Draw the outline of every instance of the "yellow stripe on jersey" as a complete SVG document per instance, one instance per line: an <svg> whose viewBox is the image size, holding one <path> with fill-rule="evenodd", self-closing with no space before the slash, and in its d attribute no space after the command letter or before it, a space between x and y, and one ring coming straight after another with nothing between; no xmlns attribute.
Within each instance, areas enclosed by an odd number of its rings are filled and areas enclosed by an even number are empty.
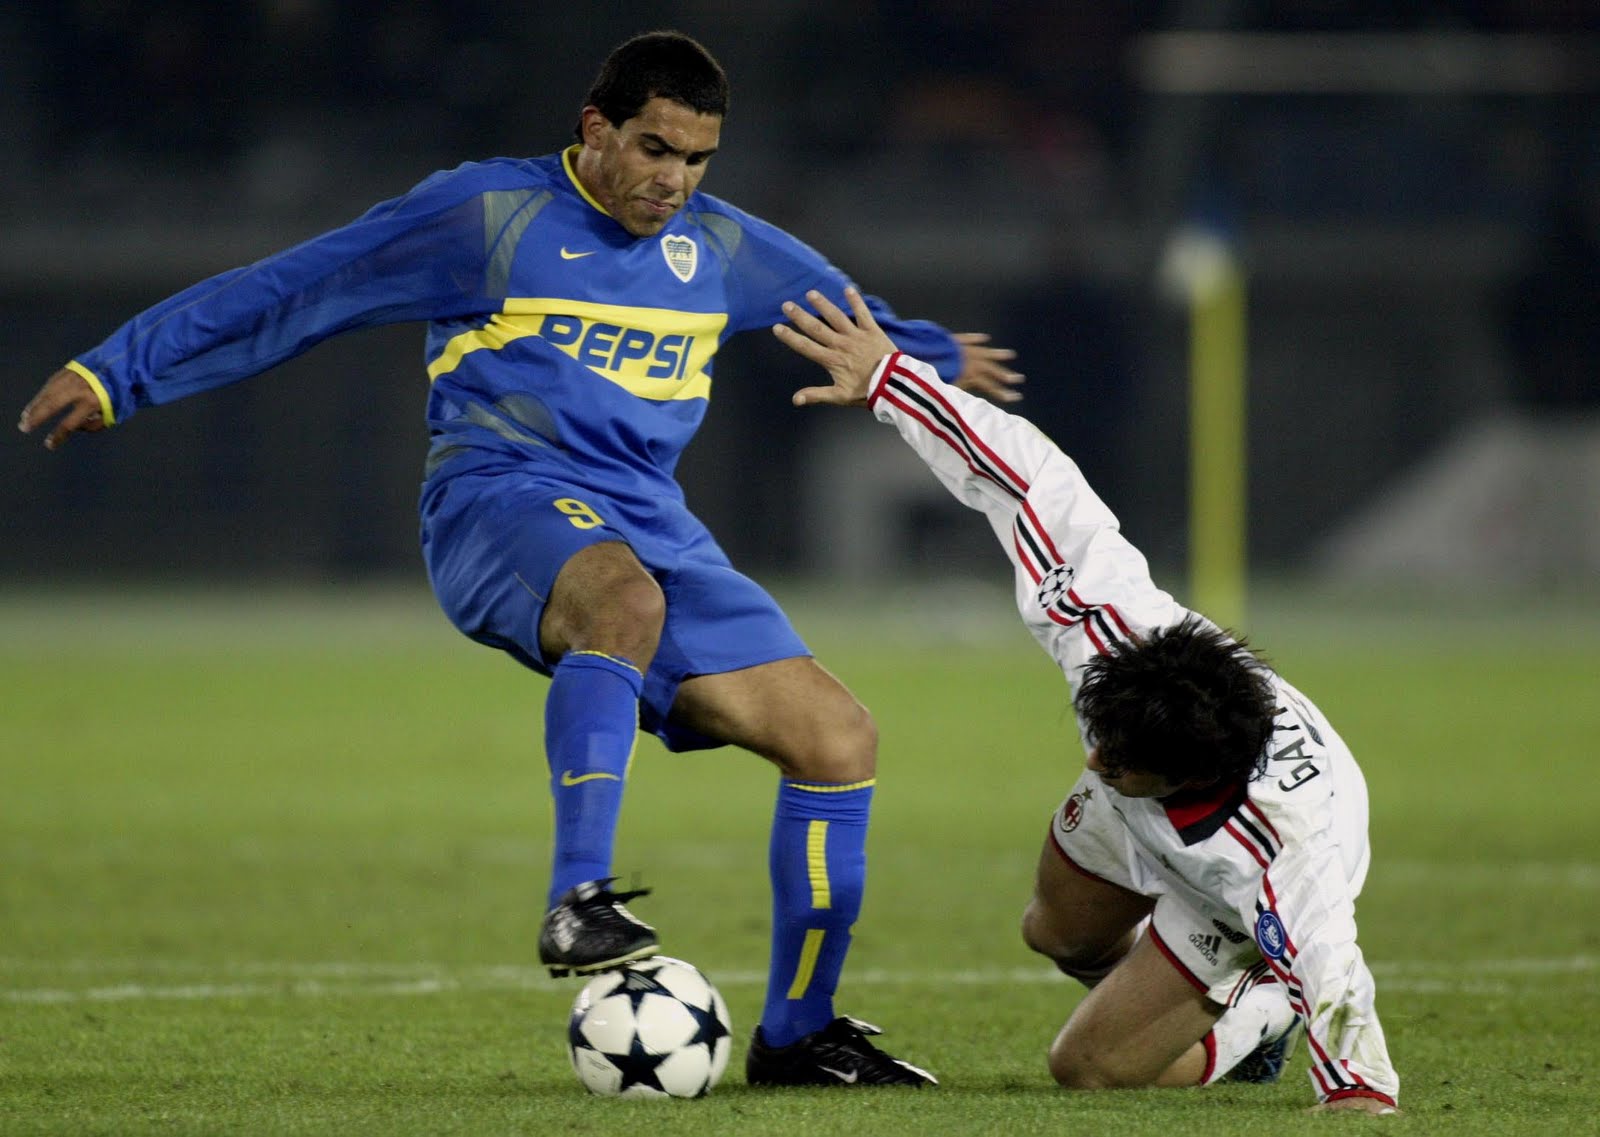
<svg viewBox="0 0 1600 1137"><path fill-rule="evenodd" d="M787 999L798 999L804 996L811 980L826 932L823 928L807 929L795 975L786 995Z"/></svg>
<svg viewBox="0 0 1600 1137"><path fill-rule="evenodd" d="M564 150L562 156L563 168L572 184L583 198L593 207L607 216L611 216L609 212L587 189L577 175L575 163L583 144L575 143Z"/></svg>
<svg viewBox="0 0 1600 1137"><path fill-rule="evenodd" d="M807 868L812 893L811 908L816 909L826 909L831 907L831 885L827 869L826 845L828 822L821 820L810 820L807 833Z"/></svg>
<svg viewBox="0 0 1600 1137"><path fill-rule="evenodd" d="M702 313L602 304L557 298L508 298L502 310L483 327L454 336L427 369L431 381L456 370L465 356L477 350L498 350L526 336L538 336L589 369L640 398L662 401L710 397L710 377L703 370L715 352L727 319L726 313Z"/></svg>
<svg viewBox="0 0 1600 1137"><path fill-rule="evenodd" d="M103 423L107 426L115 425L115 417L110 396L100 379L90 370L73 359L65 364L65 369L72 371L84 379L89 385L99 401Z"/></svg>

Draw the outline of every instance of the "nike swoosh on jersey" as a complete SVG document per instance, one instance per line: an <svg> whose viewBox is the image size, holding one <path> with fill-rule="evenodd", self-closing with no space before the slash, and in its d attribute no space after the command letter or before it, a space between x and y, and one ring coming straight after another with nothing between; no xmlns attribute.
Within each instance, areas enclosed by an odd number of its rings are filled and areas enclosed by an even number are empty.
<svg viewBox="0 0 1600 1137"><path fill-rule="evenodd" d="M570 769L563 772L559 783L564 786L574 786L584 782L599 779L605 779L621 781L622 779L617 775L605 772L597 772L580 775L575 775Z"/></svg>
<svg viewBox="0 0 1600 1137"><path fill-rule="evenodd" d="M587 256L594 255L595 250L574 252L569 251L566 247L562 246L559 251L562 259L567 260L579 259Z"/></svg>

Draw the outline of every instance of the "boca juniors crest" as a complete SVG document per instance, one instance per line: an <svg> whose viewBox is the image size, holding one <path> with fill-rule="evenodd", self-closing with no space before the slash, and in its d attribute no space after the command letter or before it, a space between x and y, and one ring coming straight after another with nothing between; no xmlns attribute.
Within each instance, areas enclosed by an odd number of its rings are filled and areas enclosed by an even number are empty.
<svg viewBox="0 0 1600 1137"><path fill-rule="evenodd" d="M694 275L697 266L698 250L696 242L691 238L680 235L668 235L662 237L660 243L664 257L669 268L683 283L688 283Z"/></svg>

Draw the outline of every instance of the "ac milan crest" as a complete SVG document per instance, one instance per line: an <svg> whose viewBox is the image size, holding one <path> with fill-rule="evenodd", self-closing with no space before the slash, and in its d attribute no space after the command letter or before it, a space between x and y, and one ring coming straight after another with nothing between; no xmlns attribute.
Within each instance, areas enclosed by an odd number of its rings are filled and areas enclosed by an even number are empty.
<svg viewBox="0 0 1600 1137"><path fill-rule="evenodd" d="M1061 827L1063 832L1070 832L1076 829L1082 820L1086 803L1092 795L1092 790L1084 790L1070 796L1062 807L1061 814Z"/></svg>

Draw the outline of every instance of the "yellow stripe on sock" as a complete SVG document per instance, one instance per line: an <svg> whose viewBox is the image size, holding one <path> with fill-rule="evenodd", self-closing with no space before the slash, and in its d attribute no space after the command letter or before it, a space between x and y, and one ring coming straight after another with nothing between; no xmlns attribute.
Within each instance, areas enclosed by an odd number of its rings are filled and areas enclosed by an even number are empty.
<svg viewBox="0 0 1600 1137"><path fill-rule="evenodd" d="M802 998L809 986L825 935L825 929L815 928L807 931L793 982L788 990L786 997L791 1000Z"/></svg>
<svg viewBox="0 0 1600 1137"><path fill-rule="evenodd" d="M642 674L637 666L630 661L619 657L612 656L603 652L591 650L576 650L569 653L574 656L592 656L604 659L629 669L638 674Z"/></svg>
<svg viewBox="0 0 1600 1137"><path fill-rule="evenodd" d="M807 856L808 874L812 893L811 906L814 910L831 908L831 886L827 870L826 845L828 822L821 820L810 820L807 833Z"/></svg>
<svg viewBox="0 0 1600 1137"><path fill-rule="evenodd" d="M853 783L845 784L786 782L787 786L799 791L815 793L841 793L875 786L875 778Z"/></svg>

